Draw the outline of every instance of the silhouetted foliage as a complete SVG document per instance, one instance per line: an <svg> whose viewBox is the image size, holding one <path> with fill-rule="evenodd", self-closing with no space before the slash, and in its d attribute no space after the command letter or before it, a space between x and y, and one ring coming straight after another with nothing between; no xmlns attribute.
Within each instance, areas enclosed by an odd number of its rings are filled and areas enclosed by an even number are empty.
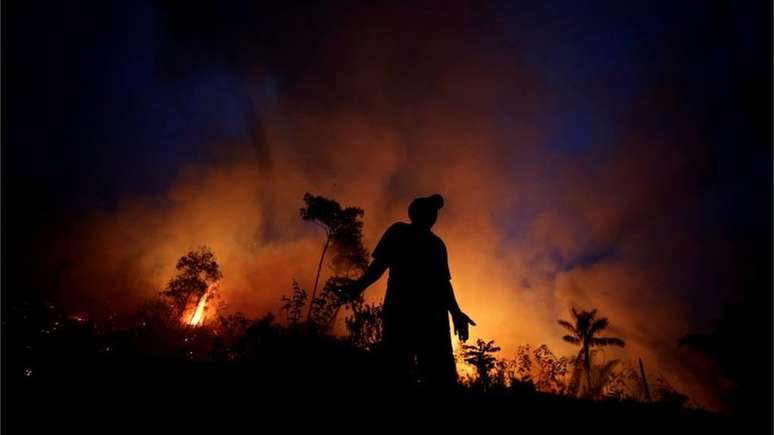
<svg viewBox="0 0 774 435"><path fill-rule="evenodd" d="M334 317L342 303L335 291L336 286L328 280L319 295L312 300L310 314L310 321L316 325L323 331L327 331L329 326L333 321Z"/></svg>
<svg viewBox="0 0 774 435"><path fill-rule="evenodd" d="M517 348L515 364L516 368L516 379L522 382L532 382L532 367L531 348L529 344L525 345L522 345Z"/></svg>
<svg viewBox="0 0 774 435"><path fill-rule="evenodd" d="M658 376L654 385L656 397L656 403L666 406L675 407L682 407L691 399L686 395L676 390L666 379L661 376Z"/></svg>
<svg viewBox="0 0 774 435"><path fill-rule="evenodd" d="M588 393L589 397L596 398L602 397L609 382L610 382L615 378L614 369L620 361L617 359L607 361L599 365L591 365L591 385Z"/></svg>
<svg viewBox="0 0 774 435"><path fill-rule="evenodd" d="M535 381L536 387L540 391L558 394L563 394L567 388L564 379L568 371L568 363L567 359L563 357L559 358L553 354L547 345L543 344L534 351L533 353L538 371Z"/></svg>
<svg viewBox="0 0 774 435"><path fill-rule="evenodd" d="M281 300L283 304L280 310L286 312L286 320L288 324L295 324L299 322L301 318L304 306L306 305L307 295L306 291L300 286L298 282L294 280L292 284L292 294L290 297L286 296L282 296Z"/></svg>
<svg viewBox="0 0 774 435"><path fill-rule="evenodd" d="M214 329L216 333L213 355L214 359L219 360L235 360L239 358L239 350L238 346L241 339L252 322L247 317L240 313L222 315L218 317L216 325Z"/></svg>
<svg viewBox="0 0 774 435"><path fill-rule="evenodd" d="M179 319L176 318L176 309L167 298L154 298L144 302L137 312L137 316L143 327L156 329L161 328L165 329L179 326Z"/></svg>
<svg viewBox="0 0 774 435"><path fill-rule="evenodd" d="M359 300L351 303L352 315L345 318L345 322L351 342L357 346L371 351L382 340L382 323L381 314L382 304L367 304Z"/></svg>
<svg viewBox="0 0 774 435"><path fill-rule="evenodd" d="M312 316L315 322L322 327L324 331L330 330L333 326L336 320L339 311L342 306L353 301L346 302L339 295L338 290L351 284L354 280L345 276L334 276L327 280L320 295L317 299L315 308Z"/></svg>
<svg viewBox="0 0 774 435"><path fill-rule="evenodd" d="M492 354L502 350L494 344L494 340L486 341L478 339L475 345L470 345L466 344L462 346L462 356L465 362L475 367L478 377L480 385L486 389L491 384L490 371L495 368L495 364L497 360Z"/></svg>
<svg viewBox="0 0 774 435"><path fill-rule="evenodd" d="M207 247L203 246L186 254L179 259L176 265L178 273L167 285L166 289L161 293L166 297L170 298L179 315L183 313L188 303L193 300L198 301L207 291L210 286L216 283L223 277L213 252Z"/></svg>
<svg viewBox="0 0 774 435"><path fill-rule="evenodd" d="M305 325L321 333L328 332L334 324L340 309L346 302L338 296L337 290L351 283L352 279L345 277L334 277L328 279L320 294L311 300L309 311L309 316ZM303 309L307 303L307 292L295 280L292 285L292 296L284 296L280 299L282 303L281 312L286 312L286 321L288 325L295 325L300 322Z"/></svg>
<svg viewBox="0 0 774 435"><path fill-rule="evenodd" d="M556 394L564 394L566 390L566 377L568 370L568 360L563 357L556 357L550 349L544 344L533 350L529 344L518 346L515 359L510 362L513 374L510 386Z"/></svg>
<svg viewBox="0 0 774 435"><path fill-rule="evenodd" d="M646 398L643 389L643 385L639 369L632 361L625 360L619 362L616 366L616 370L611 372L605 386L604 396L616 400L646 401Z"/></svg>
<svg viewBox="0 0 774 435"><path fill-rule="evenodd" d="M502 359L498 359L495 363L493 374L491 377L491 381L492 385L504 389L516 382L517 382L515 371L516 369L514 360Z"/></svg>
<svg viewBox="0 0 774 435"><path fill-rule="evenodd" d="M140 398L146 406L164 410L164 414L189 412L191 401L208 400L207 411L233 412L246 415L257 406L267 412L276 403L292 404L307 400L316 407L330 405L339 411L343 403L351 410L353 401L370 407L382 400L394 404L397 400L422 406L427 402L416 389L387 390L380 382L383 367L378 352L368 352L350 338L343 339L296 325L279 325L271 315L256 319L249 319L237 313L225 315L201 328L187 328L176 319L166 322L162 314L168 309L161 298L150 302L137 315L127 318L114 317L99 324L77 315L67 316L59 314L56 309L25 307L23 314L12 307L3 318L5 328L12 328L19 333L3 344L14 351L5 354L3 383L7 393L13 393L15 409L33 415L54 410L73 412L85 409L101 412L107 410L123 418L140 416L133 407ZM686 397L658 379L654 384L658 407L650 407L630 402L587 402L545 393L535 388L532 379L543 385L537 360L551 361L547 347L522 347L532 367L525 381L518 380L516 360L494 360L495 342L481 342L465 350L476 364L487 369L488 381L475 380L448 401L448 408L471 412L476 403L482 404L480 416L511 412L516 408L525 415L520 424L540 430L565 428L551 419L559 416L582 415L590 421L605 421L603 428L619 429L633 422L674 429L677 422L681 430L715 429L719 417L693 410L683 410L679 406L686 403ZM567 422L567 426L577 424L577 418L572 418ZM367 311L376 316L377 308L373 306ZM28 426L33 420L22 419Z"/></svg>
<svg viewBox="0 0 774 435"><path fill-rule="evenodd" d="M571 308L572 322L563 320L557 322L571 333L563 337L564 341L580 346L580 350L574 364L574 370L569 390L574 394L579 391L579 373L581 366L586 375L587 383L586 394L592 395L594 388L592 382L592 364L590 351L591 347L614 346L625 347L625 342L619 338L613 337L598 337L597 335L609 325L608 318L596 318L597 309L589 311L582 310L578 312L575 308Z"/></svg>
<svg viewBox="0 0 774 435"><path fill-rule="evenodd" d="M349 277L352 272L362 273L368 267L368 252L362 244L363 210L356 207L342 208L338 202L327 198L306 193L304 197L305 207L300 209L300 214L303 220L314 222L325 230L325 240L318 266L311 296L312 303L309 308L308 318L312 317L312 311L316 305L317 291L322 266L329 248L333 250L333 257L329 264L335 275L339 277Z"/></svg>
<svg viewBox="0 0 774 435"><path fill-rule="evenodd" d="M180 343L186 336L179 318L180 313L178 308L166 298L158 297L147 301L141 306L136 315L138 326L135 338L135 344L145 352L158 355L167 355L179 349Z"/></svg>

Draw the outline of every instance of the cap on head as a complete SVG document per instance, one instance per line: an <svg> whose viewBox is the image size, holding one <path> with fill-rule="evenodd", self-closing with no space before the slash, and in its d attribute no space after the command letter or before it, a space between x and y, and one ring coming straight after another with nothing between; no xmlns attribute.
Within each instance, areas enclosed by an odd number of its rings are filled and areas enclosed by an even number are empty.
<svg viewBox="0 0 774 435"><path fill-rule="evenodd" d="M444 204L443 197L439 194L434 194L427 197L420 197L413 200L409 206L408 212L410 220L414 224L431 228L437 218L438 210L442 208Z"/></svg>

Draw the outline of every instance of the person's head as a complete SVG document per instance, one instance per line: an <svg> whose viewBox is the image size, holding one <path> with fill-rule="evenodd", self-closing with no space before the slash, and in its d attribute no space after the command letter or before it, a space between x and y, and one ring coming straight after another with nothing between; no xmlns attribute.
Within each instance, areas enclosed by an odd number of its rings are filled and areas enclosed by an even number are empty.
<svg viewBox="0 0 774 435"><path fill-rule="evenodd" d="M409 217L413 225L428 229L428 230L433 226L436 221L439 209L443 208L444 202L443 197L439 194L434 194L427 197L420 197L413 200L409 206L408 211Z"/></svg>

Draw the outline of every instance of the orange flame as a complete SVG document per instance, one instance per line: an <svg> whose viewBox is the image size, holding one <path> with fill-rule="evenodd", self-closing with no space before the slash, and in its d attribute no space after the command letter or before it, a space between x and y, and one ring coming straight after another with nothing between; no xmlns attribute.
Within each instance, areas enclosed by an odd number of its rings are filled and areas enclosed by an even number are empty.
<svg viewBox="0 0 774 435"><path fill-rule="evenodd" d="M204 317L204 310L205 312L207 294L205 293L200 299L194 312L188 324L194 326L199 326L202 324Z"/></svg>
<svg viewBox="0 0 774 435"><path fill-rule="evenodd" d="M200 298L192 315L187 323L192 326L201 326L204 320L204 316L207 304L207 300L210 298L211 294L218 283L211 284Z"/></svg>

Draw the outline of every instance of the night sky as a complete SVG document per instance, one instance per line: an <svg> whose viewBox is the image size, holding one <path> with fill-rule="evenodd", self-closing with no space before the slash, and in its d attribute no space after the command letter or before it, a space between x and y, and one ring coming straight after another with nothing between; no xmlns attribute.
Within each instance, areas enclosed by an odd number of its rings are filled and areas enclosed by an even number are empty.
<svg viewBox="0 0 774 435"><path fill-rule="evenodd" d="M319 235L295 221L305 190L328 195L366 209L366 233L370 248L389 222L404 218L409 198L438 191L447 196L449 218L436 229L449 245L453 278L457 268L460 286L489 278L498 283L480 304L462 288L461 303L472 305L471 316L486 326L490 306L516 307L522 326L505 326L508 313L492 310L489 333L507 346L560 333L547 328L573 304L599 305L642 352L670 367L678 334L708 330L727 304L770 299L772 182L770 5L760 2L627 1L426 2L398 7L390 2L75 2L5 2L3 7L2 94L3 291L5 298L46 297L80 310L128 309L167 280L175 258L193 243L211 244L233 276L244 275L231 292L231 304L252 314L268 310L297 273L310 273L260 260L270 254L252 246L270 246L277 261L314 263ZM249 283L256 277L267 290L265 267L282 280L264 296ZM197 191L216 204L204 212ZM205 216L189 227L179 223L192 215ZM214 221L220 226L185 237ZM260 188L240 193L250 182Z"/></svg>

